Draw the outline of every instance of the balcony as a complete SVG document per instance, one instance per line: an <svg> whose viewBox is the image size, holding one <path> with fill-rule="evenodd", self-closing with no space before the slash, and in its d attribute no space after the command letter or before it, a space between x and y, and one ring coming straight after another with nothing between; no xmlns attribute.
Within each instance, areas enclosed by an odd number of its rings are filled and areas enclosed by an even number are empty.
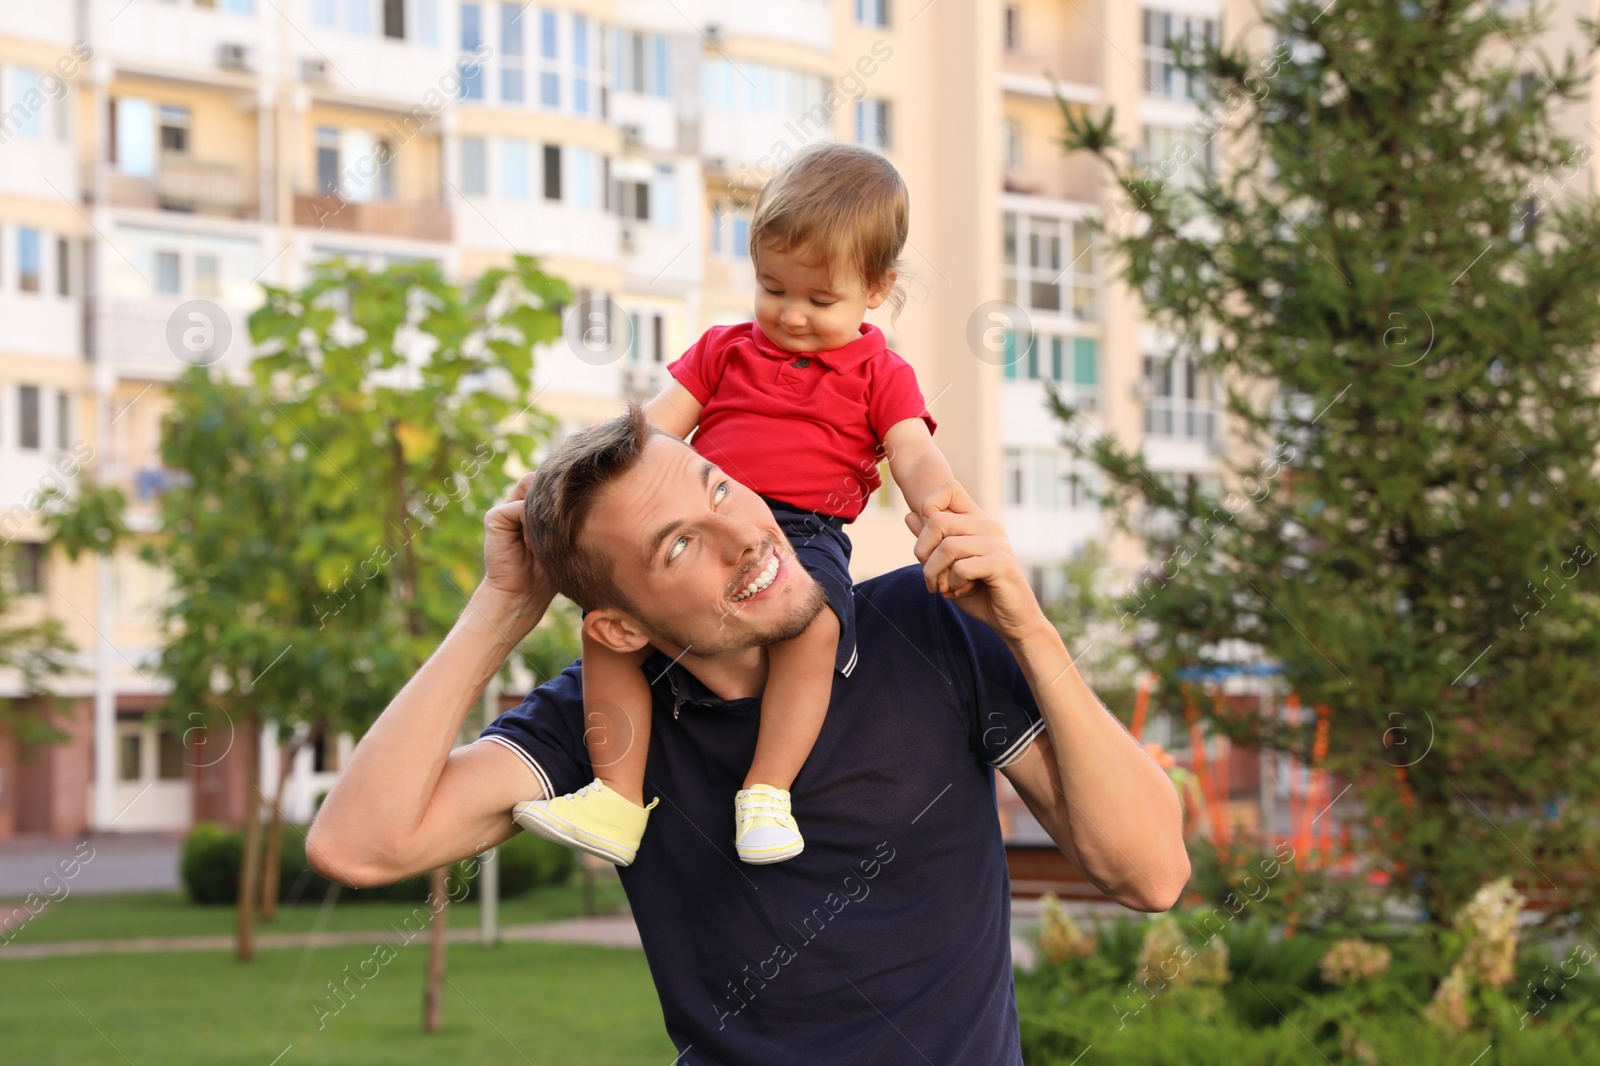
<svg viewBox="0 0 1600 1066"><path fill-rule="evenodd" d="M157 209L235 218L255 218L259 214L255 184L237 165L196 159L184 153L164 153L154 175L144 176L112 171L108 174L108 199L114 205L151 209ZM86 175L85 186L92 187L92 177Z"/></svg>
<svg viewBox="0 0 1600 1066"><path fill-rule="evenodd" d="M451 242L454 231L452 212L440 202L375 201L353 202L337 196L297 192L294 196L294 225L298 227L329 230L371 236L437 242Z"/></svg>

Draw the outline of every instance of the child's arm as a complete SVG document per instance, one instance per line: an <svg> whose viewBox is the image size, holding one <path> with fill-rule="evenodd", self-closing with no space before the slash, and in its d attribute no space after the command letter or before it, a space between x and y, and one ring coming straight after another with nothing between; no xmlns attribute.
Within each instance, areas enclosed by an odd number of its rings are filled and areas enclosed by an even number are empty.
<svg viewBox="0 0 1600 1066"><path fill-rule="evenodd" d="M900 420L888 429L884 439L891 474L904 496L910 511L921 516L924 503L940 485L955 479L952 469L936 444L921 416Z"/></svg>
<svg viewBox="0 0 1600 1066"><path fill-rule="evenodd" d="M697 424L703 407L692 393L680 381L673 379L658 395L645 404L643 410L651 424L681 439L687 437Z"/></svg>

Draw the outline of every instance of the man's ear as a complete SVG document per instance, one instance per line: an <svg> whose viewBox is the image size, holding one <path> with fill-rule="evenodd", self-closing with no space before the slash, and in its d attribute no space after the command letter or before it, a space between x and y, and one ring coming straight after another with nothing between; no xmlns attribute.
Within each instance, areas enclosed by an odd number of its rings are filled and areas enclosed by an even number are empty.
<svg viewBox="0 0 1600 1066"><path fill-rule="evenodd" d="M608 607L591 610L582 618L582 628L588 637L602 646L620 653L636 652L650 642L648 636L630 615L615 608Z"/></svg>

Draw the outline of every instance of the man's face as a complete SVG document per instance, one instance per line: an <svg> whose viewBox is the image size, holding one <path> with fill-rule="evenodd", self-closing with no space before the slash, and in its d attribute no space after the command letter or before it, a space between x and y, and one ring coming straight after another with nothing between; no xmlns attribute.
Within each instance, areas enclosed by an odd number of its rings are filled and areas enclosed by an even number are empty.
<svg viewBox="0 0 1600 1066"><path fill-rule="evenodd" d="M614 563L614 581L641 613L635 618L656 644L668 644L700 656L789 640L803 631L825 605L825 592L795 559L792 548L763 500L678 439L652 433L636 466L604 491L587 517L585 536Z"/></svg>

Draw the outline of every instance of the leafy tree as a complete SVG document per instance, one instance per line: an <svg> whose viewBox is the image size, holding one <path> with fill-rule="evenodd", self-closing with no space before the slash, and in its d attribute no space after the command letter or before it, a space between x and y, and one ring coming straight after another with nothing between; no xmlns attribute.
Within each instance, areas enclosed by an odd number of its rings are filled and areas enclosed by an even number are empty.
<svg viewBox="0 0 1600 1066"><path fill-rule="evenodd" d="M1113 114L1085 116L1063 102L1067 149L1096 153L1119 184L1121 206L1108 212L1107 241L1175 355L1195 359L1219 380L1234 436L1221 488L1161 478L1118 442L1069 431L1065 442L1097 465L1122 527L1145 534L1151 561L1124 600L1124 623L1162 676L1262 659L1282 663L1291 691L1332 711L1327 767L1355 784L1338 816L1364 818L1369 855L1442 921L1484 881L1507 870L1547 897L1550 911L1584 911L1600 891L1595 821L1600 731L1589 674L1600 650L1597 505L1600 219L1590 195L1589 150L1560 135L1558 116L1588 85L1587 60L1536 61L1529 44L1539 22L1466 0L1287 2L1260 15L1279 43L1263 57L1236 45L1188 50L1181 63L1209 86L1200 132L1222 142L1226 165L1211 171L1185 154L1135 164L1116 143ZM1310 728L1218 715L1200 700L1213 730L1309 758ZM1054 410L1071 424L1077 416L1058 393Z"/></svg>
<svg viewBox="0 0 1600 1066"><path fill-rule="evenodd" d="M161 499L159 529L140 546L144 557L170 574L173 591L163 613L162 672L173 685L166 713L178 720L202 720L252 738L270 721L283 733L301 723L326 736L365 730L447 632L480 574L483 514L503 496L506 467L527 466L548 419L528 407L533 347L556 337L567 288L521 256L510 270L492 270L464 293L430 263L402 263L377 272L339 261L321 265L298 291L265 286L265 302L249 320L258 354L241 382L196 367L177 383L162 435L163 463L182 474ZM241 876L238 955L249 959L261 870L276 871L277 854L261 858L256 760L246 759L251 784ZM85 492L85 509L118 516L123 502L114 488ZM79 544L115 542L120 535L91 528L77 532ZM272 801L271 839L281 831L280 802ZM437 1025L438 989L430 989L430 1018ZM435 872L433 889L444 900L443 871Z"/></svg>
<svg viewBox="0 0 1600 1066"><path fill-rule="evenodd" d="M36 745L62 741L66 736L55 724L55 717L63 708L63 701L51 692L52 683L73 670L68 657L78 649L67 636L60 620L47 618L36 622L16 623L0 626L0 670L14 671L23 694L20 698L0 700L0 733L8 734L26 751ZM17 606L16 582L11 578L22 563L21 548L12 541L0 549L0 567L4 567L5 575L0 581L0 619L10 615Z"/></svg>

